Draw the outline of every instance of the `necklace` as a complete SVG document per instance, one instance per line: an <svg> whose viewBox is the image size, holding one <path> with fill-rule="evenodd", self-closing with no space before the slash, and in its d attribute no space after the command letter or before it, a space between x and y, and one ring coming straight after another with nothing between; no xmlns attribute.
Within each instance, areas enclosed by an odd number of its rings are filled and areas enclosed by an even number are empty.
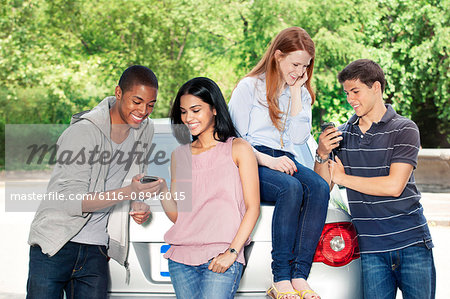
<svg viewBox="0 0 450 299"><path fill-rule="evenodd" d="M284 116L285 114L285 118L283 124L282 130L279 131L280 135L280 142L281 148L284 148L283 135L285 130L286 124L286 123L288 116L291 104L291 96L289 96L288 108L287 109L286 113L283 113Z"/></svg>

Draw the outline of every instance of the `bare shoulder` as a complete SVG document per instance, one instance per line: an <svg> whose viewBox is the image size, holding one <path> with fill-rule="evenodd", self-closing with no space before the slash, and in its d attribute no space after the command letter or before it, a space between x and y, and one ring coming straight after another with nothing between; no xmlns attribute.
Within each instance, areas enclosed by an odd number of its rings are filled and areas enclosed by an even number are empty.
<svg viewBox="0 0 450 299"><path fill-rule="evenodd" d="M232 142L232 148L233 152L245 152L249 150L252 152L253 152L251 145L248 142L241 138L235 138Z"/></svg>
<svg viewBox="0 0 450 299"><path fill-rule="evenodd" d="M233 140L232 147L232 153L233 159L236 165L239 166L240 161L251 161L256 158L254 154L253 150L251 146L248 142L241 138L236 138Z"/></svg>

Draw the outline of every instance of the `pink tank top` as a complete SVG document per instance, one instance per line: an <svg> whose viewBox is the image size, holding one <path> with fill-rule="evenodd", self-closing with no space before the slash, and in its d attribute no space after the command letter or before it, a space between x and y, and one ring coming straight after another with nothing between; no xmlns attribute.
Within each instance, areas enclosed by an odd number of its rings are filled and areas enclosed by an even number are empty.
<svg viewBox="0 0 450 299"><path fill-rule="evenodd" d="M232 158L232 142L233 138L229 138L225 143L220 142L213 148L197 155L191 155L190 145L182 145L175 150L176 172L176 192L180 193L184 189L188 189L186 198L183 202L178 201L178 214L177 221L165 235L165 242L171 245L164 257L183 264L192 265L201 265L228 249L237 232L246 210L243 195L242 186L238 169ZM242 249L238 256L237 261L245 265ZM192 169L191 179L187 178L190 174L182 176L185 169ZM189 188L181 188L183 182L189 181ZM188 198L192 191L192 200Z"/></svg>

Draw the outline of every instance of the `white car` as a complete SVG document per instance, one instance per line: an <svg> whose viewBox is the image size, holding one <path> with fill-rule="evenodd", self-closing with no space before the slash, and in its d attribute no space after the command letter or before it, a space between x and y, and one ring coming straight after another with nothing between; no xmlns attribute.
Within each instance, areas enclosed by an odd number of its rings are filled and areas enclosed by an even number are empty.
<svg viewBox="0 0 450 299"><path fill-rule="evenodd" d="M311 287L324 299L362 299L361 268L356 232L350 220L347 205L341 196L342 191L335 187L332 191L325 225L315 255L313 264L308 281ZM129 264L130 278L128 283L125 268L114 262L110 261L110 271L111 281L109 293L110 298L176 298L170 279L167 262L163 257L169 246L164 243L163 236L172 224L163 212L160 203L156 200L151 202L152 218L143 225L137 225L134 221L130 221L130 247L128 260ZM245 249L246 264L236 298L266 298L265 292L272 282L271 266L271 223L274 206L262 205L261 214L252 236L252 242ZM168 119L157 119L155 123L155 133L154 142L156 146L152 155L160 157L149 166L148 174L163 177L170 183L168 159L172 150L178 145L172 135ZM307 143L296 147L299 162L308 167L312 168L314 163L313 154L317 146L315 140L311 136Z"/></svg>

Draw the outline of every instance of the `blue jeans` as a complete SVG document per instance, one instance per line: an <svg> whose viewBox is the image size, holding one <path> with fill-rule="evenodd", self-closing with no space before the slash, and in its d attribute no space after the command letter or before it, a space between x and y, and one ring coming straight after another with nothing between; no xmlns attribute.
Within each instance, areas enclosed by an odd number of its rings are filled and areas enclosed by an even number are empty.
<svg viewBox="0 0 450 299"><path fill-rule="evenodd" d="M293 176L259 165L259 171L261 202L275 204L272 222L272 271L275 282L297 278L308 278L317 245L323 229L326 217L330 192L328 183L312 170L298 163L292 154L262 146L254 146L258 151L274 157L286 156L295 162L298 171Z"/></svg>
<svg viewBox="0 0 450 299"><path fill-rule="evenodd" d="M426 299L435 299L436 275L432 250L424 246L411 246L403 249L389 252L361 254L363 276L364 294L365 299L396 299L397 287L401 290L404 299L411 299L415 298Z"/></svg>
<svg viewBox="0 0 450 299"><path fill-rule="evenodd" d="M236 261L223 273L217 273L207 269L210 262L197 266L192 266L176 262L169 259L168 261L171 280L177 297L179 299L205 298L224 299L233 299L238 288L242 273L243 265Z"/></svg>
<svg viewBox="0 0 450 299"><path fill-rule="evenodd" d="M50 299L63 298L63 290L66 294L66 298L90 298L94 299L101 298L107 298L107 292L109 272L108 263L109 259L106 254L106 246L80 244L72 242L68 242L61 250L51 257L43 254L39 246L31 246L30 251L29 270L27 286L27 299Z"/></svg>

